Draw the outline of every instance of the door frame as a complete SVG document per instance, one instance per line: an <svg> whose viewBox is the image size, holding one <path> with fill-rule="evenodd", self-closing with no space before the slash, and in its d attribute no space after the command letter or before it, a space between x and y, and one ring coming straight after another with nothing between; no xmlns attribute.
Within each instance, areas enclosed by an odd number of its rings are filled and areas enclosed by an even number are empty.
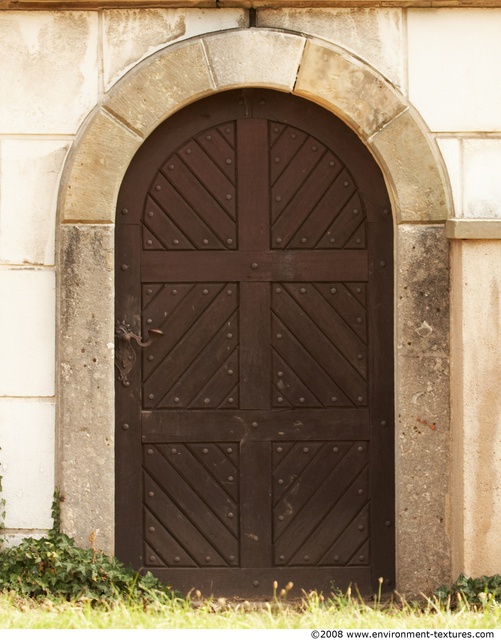
<svg viewBox="0 0 501 640"><path fill-rule="evenodd" d="M372 68L337 46L296 33L261 29L243 29L198 37L166 48L137 65L109 91L82 128L67 161L61 185L59 206L58 319L58 437L56 481L65 497L62 510L63 528L84 545L91 531L96 531L99 548L114 553L114 369L113 346L114 324L114 218L118 190L128 164L145 137L169 115L201 97L230 88L259 86L285 91L310 99L338 115L357 132L382 168L395 214L395 343L397 588L410 594L450 579L450 549L447 529L449 484L448 291L449 272L448 247L443 234L443 222L452 215L452 200L443 163L434 138L406 98ZM437 374L436 363L418 331L424 308L434 315L434 339L443 352L443 366ZM241 76L234 77L235 60L240 61ZM269 65L270 56L279 61L276 66ZM182 72L186 67L192 70L189 77Z"/></svg>

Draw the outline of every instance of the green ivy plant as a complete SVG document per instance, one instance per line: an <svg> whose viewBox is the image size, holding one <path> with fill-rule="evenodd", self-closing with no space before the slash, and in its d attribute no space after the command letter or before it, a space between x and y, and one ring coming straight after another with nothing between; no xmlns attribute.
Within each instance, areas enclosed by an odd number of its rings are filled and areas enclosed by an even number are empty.
<svg viewBox="0 0 501 640"><path fill-rule="evenodd" d="M122 598L135 602L169 599L175 595L169 586L163 585L150 572L142 575L123 564L115 558L110 558L94 547L94 534L89 537L92 548L86 549L76 546L74 539L61 532L61 523L60 496L56 490L52 507L53 527L46 536L39 539L27 538L17 546L4 549L0 554L0 589L13 590L17 593L34 598L45 597L56 597L72 600L111 601Z"/></svg>
<svg viewBox="0 0 501 640"><path fill-rule="evenodd" d="M479 578L468 578L462 573L451 587L442 586L433 593L442 602L450 602L451 607L457 607L462 601L472 605L477 605L484 606L489 603L494 602L501 603L501 575L497 574L490 576L483 576Z"/></svg>

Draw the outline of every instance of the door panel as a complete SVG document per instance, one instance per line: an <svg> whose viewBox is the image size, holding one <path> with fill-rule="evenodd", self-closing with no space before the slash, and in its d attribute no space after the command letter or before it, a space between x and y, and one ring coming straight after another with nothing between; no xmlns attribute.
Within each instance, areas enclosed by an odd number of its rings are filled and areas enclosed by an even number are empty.
<svg viewBox="0 0 501 640"><path fill-rule="evenodd" d="M140 148L122 183L117 212L117 321L145 339L151 329L163 331L141 353L125 351L135 366L124 374L124 351L118 348L116 547L120 559L151 571L183 591L198 587L205 593L262 597L271 594L273 580L293 581L296 589L343 587L355 582L362 591L376 587L381 576L391 588L394 578L393 474L392 227L388 198L380 170L357 137L333 115L302 99L262 89L226 92L191 105L165 122Z"/></svg>

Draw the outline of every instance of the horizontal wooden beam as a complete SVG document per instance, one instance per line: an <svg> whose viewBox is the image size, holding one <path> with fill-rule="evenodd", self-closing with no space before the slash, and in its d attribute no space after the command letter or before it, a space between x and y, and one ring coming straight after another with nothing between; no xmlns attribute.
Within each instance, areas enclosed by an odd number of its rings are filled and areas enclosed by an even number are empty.
<svg viewBox="0 0 501 640"><path fill-rule="evenodd" d="M250 8L259 9L270 8L274 9L287 8L310 8L314 9L325 8L378 8L382 7L405 8L488 8L501 7L501 0L0 0L0 11L25 10L90 10L119 8L123 9L152 8Z"/></svg>

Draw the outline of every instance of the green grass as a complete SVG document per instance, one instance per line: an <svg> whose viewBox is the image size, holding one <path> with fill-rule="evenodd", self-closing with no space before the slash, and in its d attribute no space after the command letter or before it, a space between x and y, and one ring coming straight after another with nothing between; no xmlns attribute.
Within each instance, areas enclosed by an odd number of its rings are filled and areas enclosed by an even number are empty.
<svg viewBox="0 0 501 640"><path fill-rule="evenodd" d="M201 629L205 628L236 629L267 628L336 629L363 628L386 629L461 629L465 628L492 629L501 627L501 605L488 602L482 607L476 607L461 601L454 612L446 605L440 605L436 599L424 599L418 603L408 603L396 596L392 602L386 603L379 602L365 603L358 599L347 596L324 598L315 593L305 595L301 602L289 603L280 595L272 602L259 605L245 602L228 603L223 600L208 600L197 602L179 599L161 603L155 602L144 605L127 603L125 599L118 599L112 603L96 605L88 601L74 602L47 599L39 601L21 597L12 592L0 594L0 629L35 629L54 628L77 629Z"/></svg>

